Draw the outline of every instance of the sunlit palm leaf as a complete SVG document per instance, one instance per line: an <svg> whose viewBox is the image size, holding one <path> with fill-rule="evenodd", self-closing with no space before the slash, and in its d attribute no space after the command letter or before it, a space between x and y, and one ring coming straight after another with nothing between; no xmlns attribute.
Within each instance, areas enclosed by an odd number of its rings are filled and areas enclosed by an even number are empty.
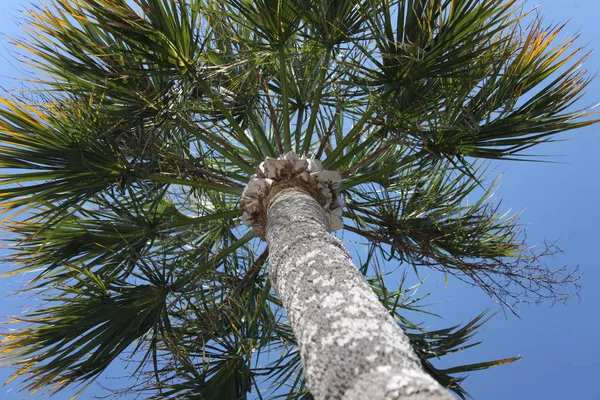
<svg viewBox="0 0 600 400"><path fill-rule="evenodd" d="M589 81L573 39L556 43L562 27L544 28L537 18L527 27L515 1L435 0L262 0L258 1L170 0L53 0L29 14L28 39L15 42L24 51L21 59L41 72L28 82L37 94L6 95L0 113L0 199L14 245L9 274L36 272L28 288L42 292L48 303L22 318L26 323L4 339L3 361L16 366L27 390L58 391L71 384L88 383L120 355L139 361L137 390L155 398L244 398L249 395L309 400L295 339L268 281L265 246L240 224L239 196L261 160L291 151L320 159L326 168L339 170L344 179L339 190L346 197L345 228L366 241L366 260L359 266L386 307L408 333L425 367L439 382L464 397L459 374L512 362L512 358L440 370L433 359L473 346L469 341L484 321L484 313L463 326L429 332L407 318L405 311L426 311L406 288L386 287L384 260L399 263L419 274L427 267L472 283L509 308L515 300L564 300L577 288L575 271L547 269L539 256L553 253L553 246L529 255L515 216L501 214L484 171L484 159L531 159L524 151L563 132L596 122L588 111L573 107Z"/></svg>

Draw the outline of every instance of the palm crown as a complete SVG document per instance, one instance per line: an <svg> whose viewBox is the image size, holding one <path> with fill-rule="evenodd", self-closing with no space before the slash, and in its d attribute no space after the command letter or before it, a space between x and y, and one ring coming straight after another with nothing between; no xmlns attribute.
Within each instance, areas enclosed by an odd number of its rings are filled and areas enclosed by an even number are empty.
<svg viewBox="0 0 600 400"><path fill-rule="evenodd" d="M429 332L407 320L402 311L420 308L407 287L389 287L384 279L386 266L402 264L418 271L426 266L476 285L508 308L518 301L565 300L577 286L572 271L547 269L539 257L554 250L551 246L540 254L530 254L522 242L516 218L499 214L499 205L489 201L490 191L478 190L486 183L486 160L524 159L524 151L564 131L593 123L586 112L572 108L588 81L573 41L555 43L560 27L545 29L537 18L525 27L514 1L436 0L186 0L55 0L29 14L23 59L39 71L29 86L35 90L6 96L0 115L0 165L5 168L0 195L16 247L10 257L14 273L36 271L26 290L40 291L47 302L18 320L22 327L3 339L3 361L17 366L28 391L59 390L73 383L90 382L120 355L132 350L140 364L138 390L148 390L158 398L238 398L250 393L293 398L310 396L303 383L295 339L267 277L268 249L241 221L240 196L254 170L263 160L292 152L322 161L324 168L341 172L343 180L338 190L345 197L344 230L367 245L359 267L383 303L408 333L427 370L442 384L464 397L458 374L508 362L514 358L439 370L429 360L461 349L484 320L483 314L464 326ZM467 196L476 196L479 200L467 204Z"/></svg>

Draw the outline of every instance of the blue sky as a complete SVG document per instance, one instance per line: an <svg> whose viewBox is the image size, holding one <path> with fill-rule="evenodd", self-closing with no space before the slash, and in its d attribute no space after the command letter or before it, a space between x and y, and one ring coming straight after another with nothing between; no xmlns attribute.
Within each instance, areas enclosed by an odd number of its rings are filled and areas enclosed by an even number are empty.
<svg viewBox="0 0 600 400"><path fill-rule="evenodd" d="M561 399L600 400L600 387L595 378L600 369L600 349L595 342L600 333L600 320L597 308L600 304L600 271L595 251L599 249L600 213L597 206L600 199L600 158L597 154L600 149L600 125L562 135L566 139L573 139L536 148L534 152L559 163L501 163L496 170L504 175L496 194L504 209L522 213L521 222L527 225L528 244L534 245L558 239L565 253L548 261L553 265L579 266L583 272L581 298L570 301L567 306L546 304L519 307L520 318L500 313L485 326L477 339L485 341L482 345L450 358L449 363L456 365L522 354L523 359L511 365L472 373L465 383L465 387L474 398L480 400L556 400ZM597 17L600 11L599 0L540 0L536 2L529 1L526 8L539 3L538 9L548 24L569 21L562 38L581 33L578 43L597 50L584 66L593 74L600 72L600 24ZM431 327L444 327L468 321L485 309L500 310L482 292L452 280L447 287L432 277L429 285L436 290L432 298L434 310L446 318L442 321L428 321ZM0 281L0 316L17 313L20 305L32 303L30 299L6 297L8 293L19 286L17 280ZM15 20L24 0L4 0L0 9L0 32L10 36L17 32ZM5 88L15 85L5 77L18 77L15 63L5 56L0 59L0 85ZM600 80L596 80L588 88L580 105L592 105L600 102ZM0 389L0 398L23 398L11 385ZM7 41L3 36L0 40L0 54L6 55ZM103 384L118 386L126 382L103 379ZM4 380L10 371L0 368L0 380ZM83 399L101 391L93 386ZM59 399L68 398L66 393L53 397Z"/></svg>
<svg viewBox="0 0 600 400"><path fill-rule="evenodd" d="M518 309L521 319L500 313L485 326L478 338L483 344L454 358L453 362L460 363L521 354L523 359L511 365L472 373L465 383L465 387L475 399L498 400L563 399L600 400L600 388L597 383L597 373L600 369L600 349L594 343L600 332L600 323L597 308L600 303L600 272L595 251L598 247L600 216L597 207L600 198L599 173L600 126L591 127L565 134L562 138L577 139L541 146L532 151L558 163L523 163L511 162L500 164L497 170L505 174L496 193L504 208L517 212L522 211L521 222L526 224L528 243L533 246L545 240L557 241L565 253L548 261L553 265L579 266L583 272L581 298L570 301L567 306L559 305L523 306ZM584 66L593 74L600 72L600 26L597 19L600 3L596 0L545 0L527 5L539 4L538 9L548 24L570 21L564 31L564 38L581 32L579 43L596 50ZM485 296L472 288L451 281L447 289L439 287L435 296L440 302L435 309L447 318L442 324L464 321L475 316L480 309L494 308ZM580 104L593 105L600 101L600 80L595 80L588 88Z"/></svg>

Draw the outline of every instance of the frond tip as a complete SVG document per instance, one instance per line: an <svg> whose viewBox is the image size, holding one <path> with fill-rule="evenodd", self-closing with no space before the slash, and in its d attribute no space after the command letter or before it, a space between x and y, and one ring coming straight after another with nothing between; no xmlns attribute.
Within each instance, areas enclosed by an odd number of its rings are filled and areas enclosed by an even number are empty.
<svg viewBox="0 0 600 400"><path fill-rule="evenodd" d="M9 365L18 367L12 379L22 376L24 384L23 388L33 393L47 387L46 392L57 392L73 384L88 384L107 368L111 362L133 343L139 340L161 324L165 308L166 290L148 285L144 285L109 289L100 279L89 271L82 272L92 279L86 281L82 288L69 288L64 290L57 296L49 300L48 306L12 321L25 325L2 339L2 352L0 359L3 365Z"/></svg>
<svg viewBox="0 0 600 400"><path fill-rule="evenodd" d="M477 346L481 342L469 343L483 325L491 318L486 316L489 311L484 311L463 326L458 326L432 331L420 329L415 332L409 330L408 335L425 368L440 384L456 393L462 400L470 396L461 384L467 377L466 373L500 366L520 360L521 356L463 365L442 369L436 368L431 359L438 358Z"/></svg>
<svg viewBox="0 0 600 400"><path fill-rule="evenodd" d="M134 374L142 379L131 389L158 398L244 398L248 396L311 399L303 376L296 340L268 277L267 247L244 222L257 222L268 183L279 185L289 177L303 183L329 212L331 228L342 228L365 239L366 259L359 268L395 319L408 331L425 367L439 382L465 397L459 374L510 362L515 358L437 370L434 359L473 345L466 343L485 320L484 313L465 325L427 333L403 314L416 307L402 290L391 291L382 278L394 263L413 272L434 271L466 281L510 309L519 302L565 301L579 290L577 269L547 267L546 258L561 250L551 243L531 252L516 215L505 214L486 188L489 176L483 173L490 160L532 160L527 154L534 146L561 139L560 133L598 123L595 114L578 103L590 80L582 65L586 57L574 38L559 42L563 26L544 26L540 18L530 21L513 0L47 0L27 14L26 39L15 41L19 62L35 70L22 91L4 95L0 102L0 210L10 243L8 276L33 272L25 290L41 295L46 303L12 322L16 329L2 339L1 361L14 368L25 390L53 392L90 382L121 354L129 353L141 365Z"/></svg>

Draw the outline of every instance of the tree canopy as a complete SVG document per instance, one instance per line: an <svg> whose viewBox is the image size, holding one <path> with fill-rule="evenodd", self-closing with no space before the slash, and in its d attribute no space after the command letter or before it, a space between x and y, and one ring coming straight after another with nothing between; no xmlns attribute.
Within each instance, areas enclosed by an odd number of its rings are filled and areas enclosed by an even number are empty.
<svg viewBox="0 0 600 400"><path fill-rule="evenodd" d="M598 122L577 101L590 79L581 64L586 57L573 39L557 43L562 26L549 26L507 0L50 0L29 12L18 59L35 69L22 91L4 94L0 114L0 201L12 248L7 275L30 272L35 276L23 290L39 294L44 303L14 320L19 328L2 339L2 361L15 367L25 390L55 392L75 384L89 384L119 356L137 361L137 383L131 388L158 398L311 398L302 379L300 358L282 306L268 280L268 247L241 222L240 195L261 162L292 152L322 161L324 168L341 172L343 179L337 191L344 195L343 231L339 234L361 244L355 254L374 291L408 334L429 373L464 399L461 374L516 360L511 358L439 370L433 359L473 346L469 341L486 318L484 313L464 325L429 332L406 317L406 310L425 310L406 284L391 288L386 276L400 265L409 274L432 270L454 276L482 290L510 311L517 302L565 301L577 291L577 270L547 267L545 257L557 250L553 244L534 254L526 244L517 216L504 214L492 195L495 181L487 171L490 161L537 159L527 152L535 145L561 138L556 134Z"/></svg>

